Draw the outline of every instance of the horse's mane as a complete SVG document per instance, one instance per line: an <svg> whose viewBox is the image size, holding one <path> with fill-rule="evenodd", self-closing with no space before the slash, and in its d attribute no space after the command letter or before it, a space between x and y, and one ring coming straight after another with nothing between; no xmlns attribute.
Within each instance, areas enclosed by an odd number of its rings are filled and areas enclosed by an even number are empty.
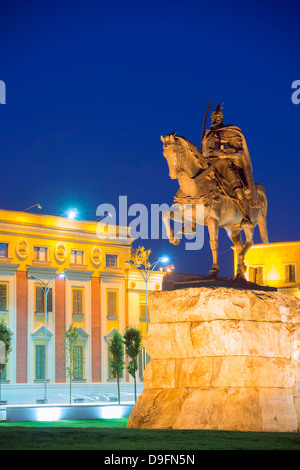
<svg viewBox="0 0 300 470"><path fill-rule="evenodd" d="M192 157L196 160L197 160L198 164L202 165L202 158L203 158L201 154L195 145L190 141L186 138L182 136L175 135L174 138L175 138L175 142L178 141L181 146L186 152L190 153Z"/></svg>

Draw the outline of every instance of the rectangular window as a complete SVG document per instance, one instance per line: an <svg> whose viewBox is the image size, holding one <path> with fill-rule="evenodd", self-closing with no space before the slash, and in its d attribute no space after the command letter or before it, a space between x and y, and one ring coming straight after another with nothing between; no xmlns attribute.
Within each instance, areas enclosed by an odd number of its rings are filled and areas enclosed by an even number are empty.
<svg viewBox="0 0 300 470"><path fill-rule="evenodd" d="M263 271L263 266L251 266L249 272L249 281L260 285L264 284Z"/></svg>
<svg viewBox="0 0 300 470"><path fill-rule="evenodd" d="M35 348L35 360L36 358L35 367L35 377L38 381L39 380L45 379L45 345L36 345Z"/></svg>
<svg viewBox="0 0 300 470"><path fill-rule="evenodd" d="M0 283L0 312L7 312L8 310L8 283Z"/></svg>
<svg viewBox="0 0 300 470"><path fill-rule="evenodd" d="M0 243L0 258L7 258L8 256L8 244L6 243Z"/></svg>
<svg viewBox="0 0 300 470"><path fill-rule="evenodd" d="M113 320L118 318L118 291L116 290L107 290L107 316L108 318Z"/></svg>
<svg viewBox="0 0 300 470"><path fill-rule="evenodd" d="M110 254L106 254L106 267L116 268L117 266L117 259L118 255Z"/></svg>
<svg viewBox="0 0 300 470"><path fill-rule="evenodd" d="M296 265L294 264L286 264L285 267L285 282L288 283L292 283L296 282Z"/></svg>
<svg viewBox="0 0 300 470"><path fill-rule="evenodd" d="M35 313L44 313L45 311L45 299L44 292L41 286L36 284L35 289ZM47 313L52 312L52 288L50 288L48 292L47 299Z"/></svg>
<svg viewBox="0 0 300 470"><path fill-rule="evenodd" d="M73 378L76 379L83 379L83 346L81 345L76 345L74 346L73 355Z"/></svg>
<svg viewBox="0 0 300 470"><path fill-rule="evenodd" d="M34 260L41 261L47 261L47 249L48 248L44 247L35 246L34 249Z"/></svg>
<svg viewBox="0 0 300 470"><path fill-rule="evenodd" d="M83 305L84 299L84 289L82 288L72 288L72 314L74 315L78 315L82 316L84 313Z"/></svg>
<svg viewBox="0 0 300 470"><path fill-rule="evenodd" d="M146 319L147 315L146 308L146 295L139 295L139 318L142 319Z"/></svg>
<svg viewBox="0 0 300 470"><path fill-rule="evenodd" d="M71 250L71 264L83 265L83 257L84 253L83 251L75 250Z"/></svg>

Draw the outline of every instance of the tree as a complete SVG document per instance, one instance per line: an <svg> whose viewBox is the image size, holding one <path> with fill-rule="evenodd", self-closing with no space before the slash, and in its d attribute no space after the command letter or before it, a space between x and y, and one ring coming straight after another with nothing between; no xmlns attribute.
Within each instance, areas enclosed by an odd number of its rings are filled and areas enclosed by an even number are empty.
<svg viewBox="0 0 300 470"><path fill-rule="evenodd" d="M124 358L124 344L122 336L119 332L115 331L112 336L110 344L110 351L111 355L110 362L112 368L113 374L117 376L118 396L118 402L120 405L120 376L123 370L125 365Z"/></svg>
<svg viewBox="0 0 300 470"><path fill-rule="evenodd" d="M142 270L147 270L150 266L149 255L150 257L151 250L146 250L143 246L139 246L136 250L134 249L131 250L131 260L137 268L144 269Z"/></svg>
<svg viewBox="0 0 300 470"><path fill-rule="evenodd" d="M70 383L70 405L72 400L71 397L71 391L72 379L74 375L75 371L74 358L74 351L76 342L80 334L79 329L71 324L68 329L64 333L64 346L66 355L66 359L65 372L66 377L69 377Z"/></svg>
<svg viewBox="0 0 300 470"><path fill-rule="evenodd" d="M1 375L3 371L8 360L9 355L12 350L12 337L13 333L11 331L7 326L4 320L0 320L0 341L4 342L5 350L5 364L0 364L0 403L1 401Z"/></svg>
<svg viewBox="0 0 300 470"><path fill-rule="evenodd" d="M142 335L141 331L137 328L131 326L127 326L123 338L124 338L125 350L126 354L129 356L130 360L127 365L127 369L129 373L134 379L134 385L135 403L136 401L136 373L138 369L138 356L141 350L142 344Z"/></svg>

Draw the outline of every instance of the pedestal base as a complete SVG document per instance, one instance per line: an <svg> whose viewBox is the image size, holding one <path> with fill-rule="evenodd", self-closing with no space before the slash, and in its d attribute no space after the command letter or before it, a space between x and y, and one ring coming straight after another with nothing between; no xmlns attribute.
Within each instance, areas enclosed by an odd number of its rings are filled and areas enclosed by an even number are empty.
<svg viewBox="0 0 300 470"><path fill-rule="evenodd" d="M245 388L239 387L211 388L206 389L202 388L167 389L148 389L143 391L129 419L128 427L158 429L162 428L183 429L200 429L273 432L296 432L298 428L297 414L291 390L279 388Z"/></svg>
<svg viewBox="0 0 300 470"><path fill-rule="evenodd" d="M150 317L149 334L144 342L151 359L144 372L144 389L129 418L128 427L143 428L207 429L279 432L298 432L299 403L300 309L300 300L288 295L274 292L229 289L222 287L212 289L203 287L151 293L149 300Z"/></svg>

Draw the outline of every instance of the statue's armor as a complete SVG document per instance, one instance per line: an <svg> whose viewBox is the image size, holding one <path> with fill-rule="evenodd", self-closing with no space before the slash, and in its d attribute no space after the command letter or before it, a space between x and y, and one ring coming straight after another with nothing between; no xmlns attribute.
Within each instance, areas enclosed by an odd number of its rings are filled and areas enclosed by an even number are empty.
<svg viewBox="0 0 300 470"><path fill-rule="evenodd" d="M256 190L252 175L252 166L245 139L241 131L238 127L230 125L226 125L222 124L207 131L203 140L203 157L208 160L208 164L216 160L219 151L228 154L228 158L223 158L215 164L215 168L224 181L225 186L229 187L233 193L237 188L245 189L250 198L250 205L253 206L257 204Z"/></svg>

